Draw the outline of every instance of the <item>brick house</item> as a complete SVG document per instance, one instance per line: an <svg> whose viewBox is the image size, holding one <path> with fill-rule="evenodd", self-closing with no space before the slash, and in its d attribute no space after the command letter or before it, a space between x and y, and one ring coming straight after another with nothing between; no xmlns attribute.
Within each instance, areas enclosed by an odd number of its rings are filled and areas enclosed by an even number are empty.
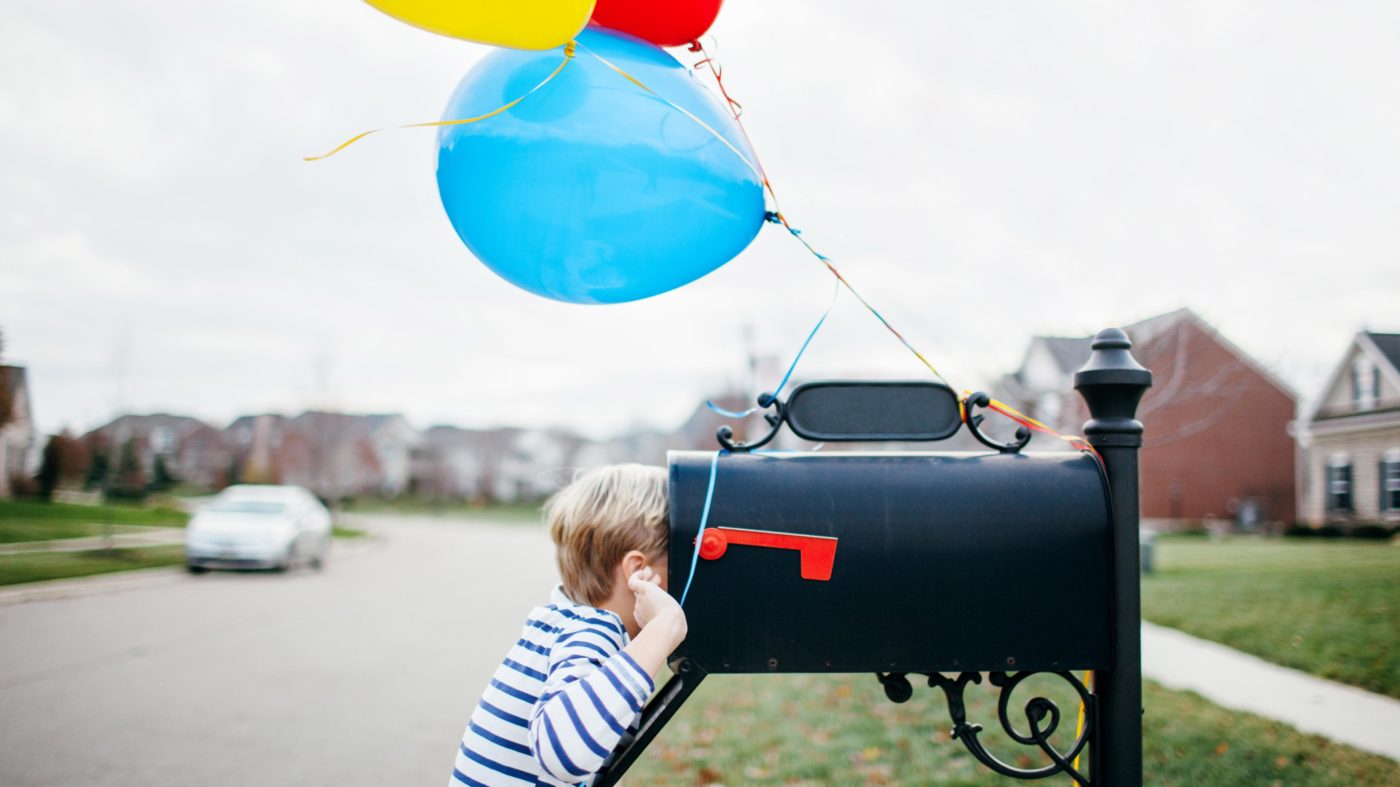
<svg viewBox="0 0 1400 787"><path fill-rule="evenodd" d="M412 453L419 440L419 433L399 414L362 415L309 411L293 417L271 414L240 416L225 430L224 439L234 453L241 482L300 485L327 499L368 495L394 497L409 490Z"/></svg>
<svg viewBox="0 0 1400 787"><path fill-rule="evenodd" d="M1302 493L1298 512L1299 520L1311 525L1400 524L1400 334L1357 333L1328 381L1316 406L1295 428L1299 444L1298 481Z"/></svg>
<svg viewBox="0 0 1400 787"><path fill-rule="evenodd" d="M226 447L220 431L197 419L186 416L159 413L147 415L124 415L84 435L82 439L93 452L105 452L114 458L128 440L132 442L144 473L150 477L158 455L164 461L169 471L181 482L207 489L219 488L225 485L233 453Z"/></svg>
<svg viewBox="0 0 1400 787"><path fill-rule="evenodd" d="M588 456L598 456L586 449L598 445L563 429L538 430L509 427L490 429L467 429L451 426L435 426L424 432L413 453L412 469L415 492L426 498L437 500L454 499L501 502L526 502L544 498L567 483Z"/></svg>
<svg viewBox="0 0 1400 787"><path fill-rule="evenodd" d="M1232 519L1247 530L1266 522L1292 521L1295 513L1294 443L1288 428L1296 413L1296 397L1287 385L1189 309L1181 309L1125 327L1137 359L1154 373L1154 386L1146 393L1137 413L1146 426L1141 461L1141 511L1151 527L1170 528L1191 520ZM1080 433L1088 414L1072 385L1073 373L1087 361L1091 351L1089 337L1034 337L1019 370L1003 379L996 388L999 397L1065 432ZM1049 438L1037 436L1031 448L1050 449Z"/></svg>

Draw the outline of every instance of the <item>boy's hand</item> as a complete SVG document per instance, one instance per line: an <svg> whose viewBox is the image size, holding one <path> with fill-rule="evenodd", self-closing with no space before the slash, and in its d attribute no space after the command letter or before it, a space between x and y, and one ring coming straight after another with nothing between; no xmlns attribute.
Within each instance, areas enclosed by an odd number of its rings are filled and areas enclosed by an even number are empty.
<svg viewBox="0 0 1400 787"><path fill-rule="evenodd" d="M659 585L659 577L649 566L631 574L628 580L629 589L637 596L634 617L638 626L644 630L651 628L664 632L672 650L684 640L688 627L684 612L677 601Z"/></svg>

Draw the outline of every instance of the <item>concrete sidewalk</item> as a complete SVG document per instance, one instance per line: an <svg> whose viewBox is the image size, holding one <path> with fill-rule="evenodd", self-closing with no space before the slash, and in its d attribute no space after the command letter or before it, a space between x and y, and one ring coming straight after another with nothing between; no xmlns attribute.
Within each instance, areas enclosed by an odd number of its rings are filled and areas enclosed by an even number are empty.
<svg viewBox="0 0 1400 787"><path fill-rule="evenodd" d="M111 540L111 548L126 548L184 544L186 531L182 528L116 525ZM109 540L102 535L42 541L28 541L0 544L0 555L26 554L48 552L75 552L107 549Z"/></svg>
<svg viewBox="0 0 1400 787"><path fill-rule="evenodd" d="M1144 622L1142 632L1144 676L1170 688L1194 691L1219 705L1282 721L1302 731L1312 733L1400 761L1400 700L1318 678L1173 629Z"/></svg>

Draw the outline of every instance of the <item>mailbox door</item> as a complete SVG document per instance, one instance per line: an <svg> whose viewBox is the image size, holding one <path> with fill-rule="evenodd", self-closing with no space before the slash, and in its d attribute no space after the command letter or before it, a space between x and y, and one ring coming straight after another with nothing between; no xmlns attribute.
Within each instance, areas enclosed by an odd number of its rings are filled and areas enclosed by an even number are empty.
<svg viewBox="0 0 1400 787"><path fill-rule="evenodd" d="M690 634L674 656L690 658L710 673L1111 669L1111 518L1106 479L1096 458L1078 453L1008 455L913 453L738 455L720 456L707 528L796 536L772 546L731 543L714 559L699 559L686 603ZM670 590L678 598L688 579L714 453L676 451L670 455ZM829 579L803 578L802 536L836 539Z"/></svg>

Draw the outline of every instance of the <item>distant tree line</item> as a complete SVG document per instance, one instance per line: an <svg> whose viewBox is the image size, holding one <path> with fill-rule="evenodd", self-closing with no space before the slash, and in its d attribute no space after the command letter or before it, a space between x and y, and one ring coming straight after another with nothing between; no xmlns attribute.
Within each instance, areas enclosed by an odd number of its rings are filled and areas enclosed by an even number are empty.
<svg viewBox="0 0 1400 787"><path fill-rule="evenodd" d="M115 454L100 443L91 447L66 431L50 436L43 450L40 467L35 477L34 494L41 500L51 500L58 489L73 488L99 492L110 499L143 500L148 494L168 491L180 483L169 467L165 455L156 454L150 474L142 467L134 440L129 439L123 442Z"/></svg>

